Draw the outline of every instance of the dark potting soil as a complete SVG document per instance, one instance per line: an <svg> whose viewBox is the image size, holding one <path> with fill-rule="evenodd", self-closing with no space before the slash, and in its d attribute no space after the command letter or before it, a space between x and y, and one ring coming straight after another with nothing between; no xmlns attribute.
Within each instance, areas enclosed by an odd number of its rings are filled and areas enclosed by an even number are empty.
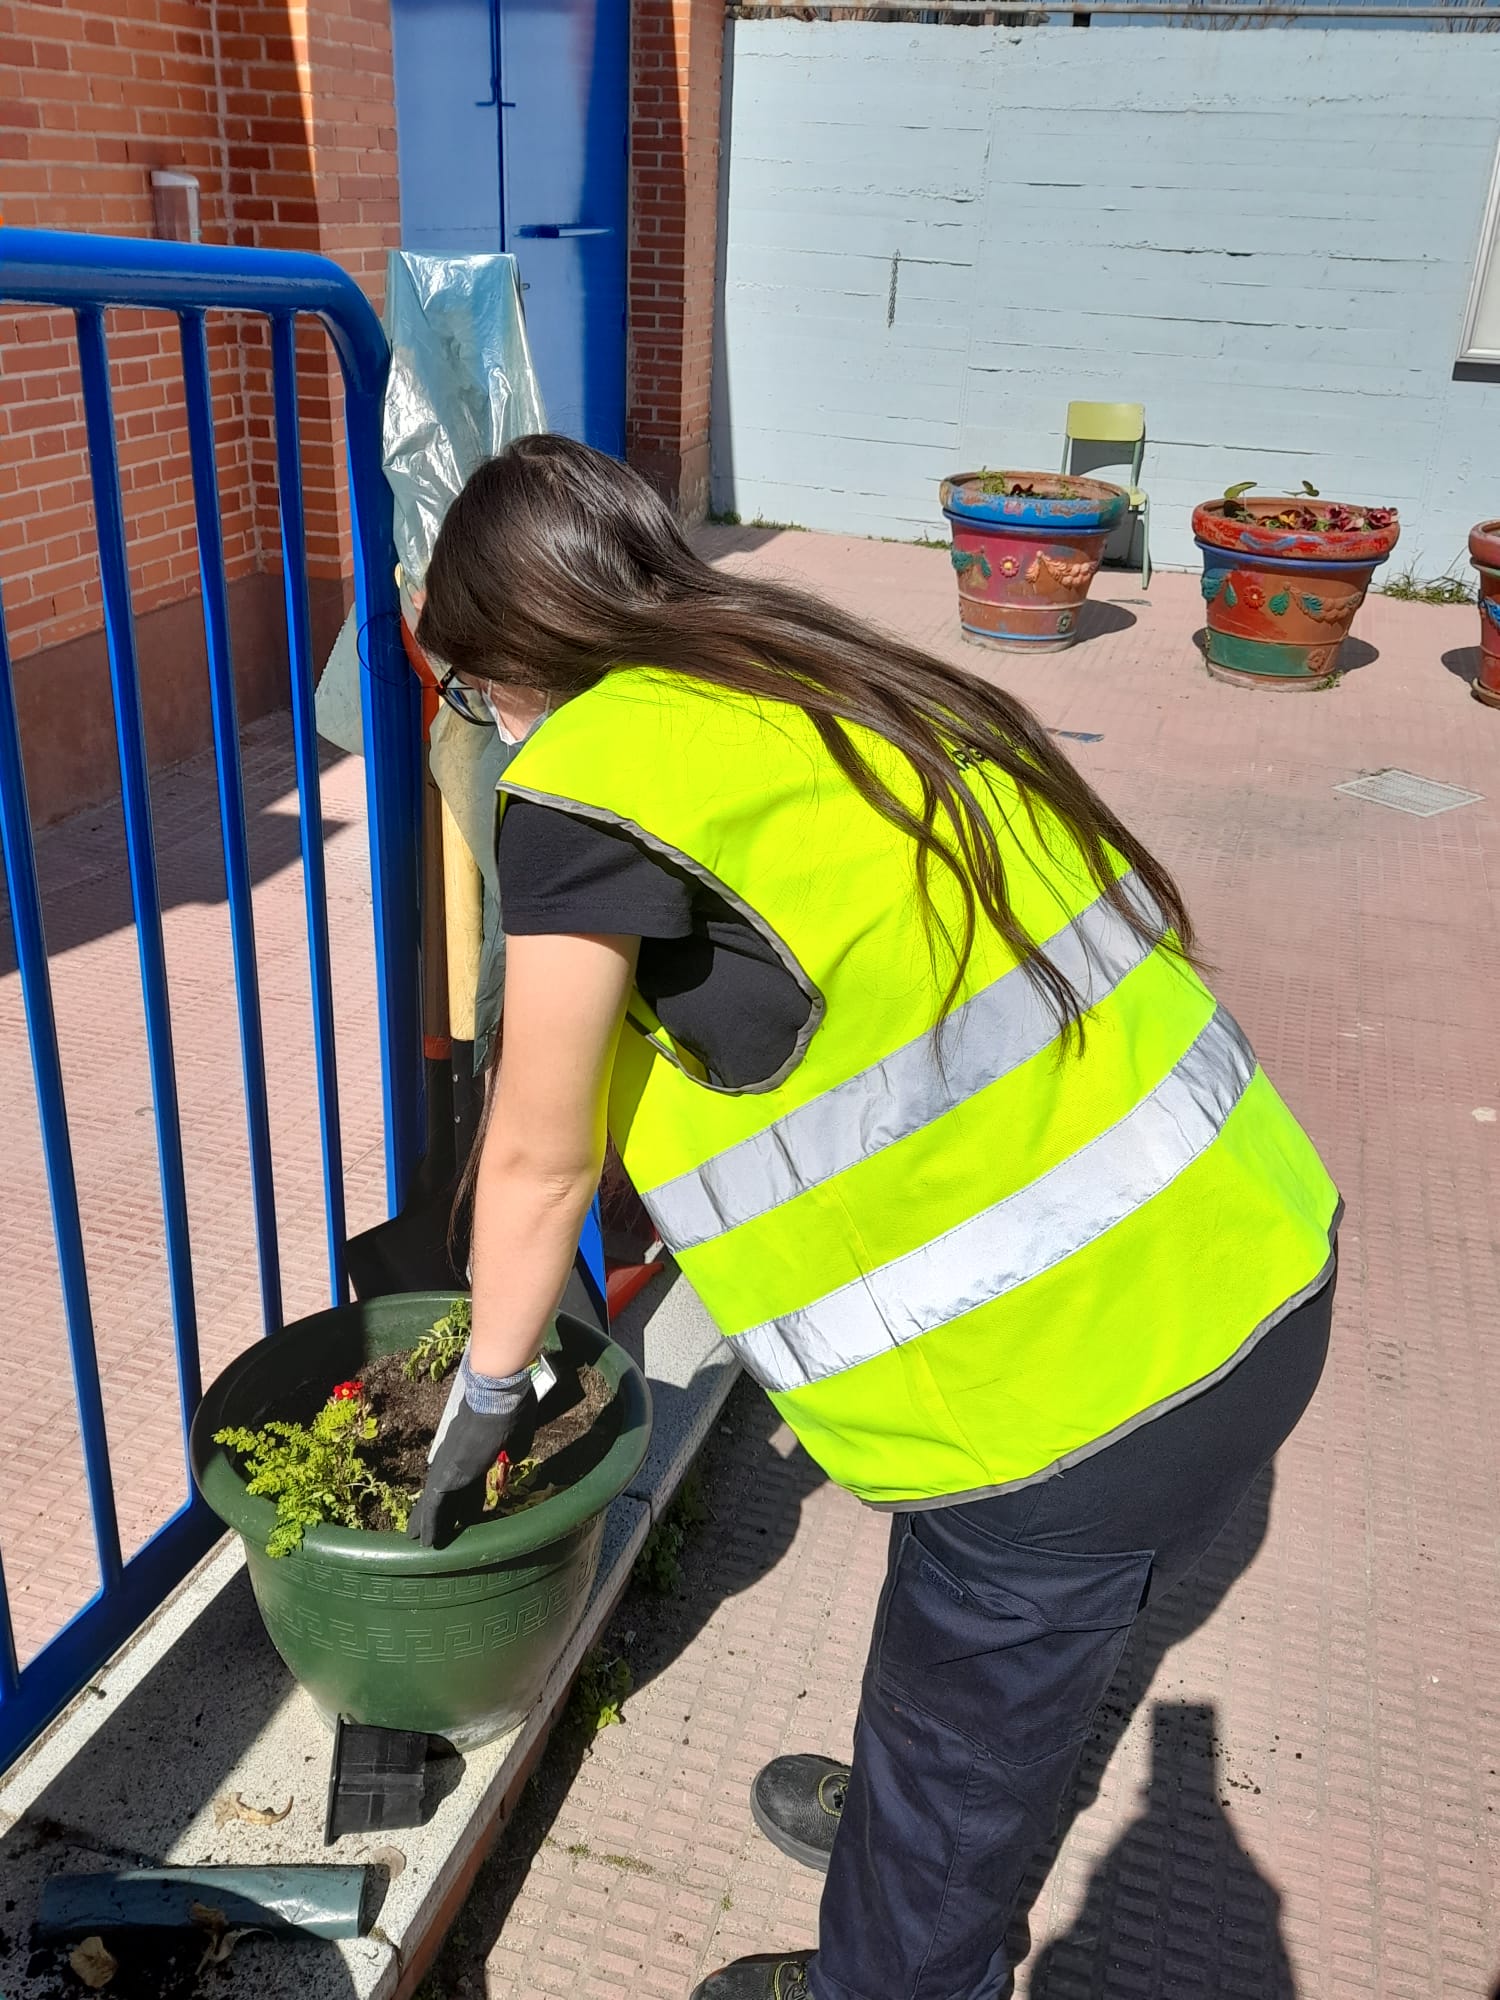
<svg viewBox="0 0 1500 2000"><path fill-rule="evenodd" d="M105 1990L112 2000L201 2000L206 1996L233 1992L234 1962L208 1965L204 1957L213 1940L207 1931L181 1933L105 1933L103 1941L119 1965ZM19 2000L82 2000L88 1989L69 1963L74 1944L48 1945L34 1952L27 1966Z"/></svg>
<svg viewBox="0 0 1500 2000"><path fill-rule="evenodd" d="M617 1433L612 1414L616 1394L596 1367L568 1368L553 1356L558 1379L539 1414L542 1420L531 1435L518 1432L506 1447L513 1467L530 1457L539 1461L535 1471L512 1496L503 1494L489 1518L520 1510L550 1490L571 1486L603 1460ZM393 1487L416 1495L424 1482L431 1443L446 1408L454 1379L451 1373L436 1383L425 1376L410 1381L403 1371L407 1353L385 1355L359 1371L367 1407L380 1426L376 1440L362 1448L362 1456L374 1474ZM389 1519L372 1517L369 1527L389 1528Z"/></svg>

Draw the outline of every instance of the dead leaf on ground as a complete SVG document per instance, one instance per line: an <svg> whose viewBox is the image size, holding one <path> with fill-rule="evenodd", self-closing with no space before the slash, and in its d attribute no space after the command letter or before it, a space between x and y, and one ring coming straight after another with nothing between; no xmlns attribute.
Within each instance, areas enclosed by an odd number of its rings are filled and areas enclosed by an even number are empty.
<svg viewBox="0 0 1500 2000"><path fill-rule="evenodd" d="M226 1962L240 1939L249 1934L249 1928L229 1929L223 1911L196 1902L190 1906L190 1919L195 1926L209 1932L209 1941L197 1968L200 1974L211 1966Z"/></svg>
<svg viewBox="0 0 1500 2000"><path fill-rule="evenodd" d="M214 1811L215 1826L221 1827L232 1820L256 1826L268 1827L280 1824L288 1818L293 1808L295 1798L289 1797L284 1807L279 1809L256 1807L247 1804L239 1793L216 1800Z"/></svg>
<svg viewBox="0 0 1500 2000"><path fill-rule="evenodd" d="M119 1969L118 1962L97 1935L86 1939L71 1952L68 1962L76 1975L90 1990L101 1990L110 1983Z"/></svg>

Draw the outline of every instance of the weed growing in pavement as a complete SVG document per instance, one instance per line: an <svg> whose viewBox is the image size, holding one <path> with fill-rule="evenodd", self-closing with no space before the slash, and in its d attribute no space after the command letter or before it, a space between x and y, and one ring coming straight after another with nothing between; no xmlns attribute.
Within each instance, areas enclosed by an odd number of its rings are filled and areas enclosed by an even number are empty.
<svg viewBox="0 0 1500 2000"><path fill-rule="evenodd" d="M1476 591L1470 580L1449 571L1437 578L1420 580L1412 567L1408 567L1405 571L1388 579L1381 588L1381 594L1395 599L1442 606L1472 605L1476 600Z"/></svg>
<svg viewBox="0 0 1500 2000"><path fill-rule="evenodd" d="M633 1580L652 1595L670 1596L680 1588L682 1581L681 1556L692 1535L710 1516L697 1471L690 1471L684 1479L672 1504L647 1537L633 1574Z"/></svg>

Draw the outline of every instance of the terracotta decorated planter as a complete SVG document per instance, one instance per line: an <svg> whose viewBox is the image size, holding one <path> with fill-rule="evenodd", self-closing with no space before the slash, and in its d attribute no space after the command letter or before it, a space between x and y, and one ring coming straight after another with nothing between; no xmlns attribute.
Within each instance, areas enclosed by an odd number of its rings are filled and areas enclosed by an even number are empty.
<svg viewBox="0 0 1500 2000"><path fill-rule="evenodd" d="M1005 650L1043 652L1065 649L1077 640L1079 615L1111 533L1125 512L1129 497L1123 489L1099 480L1025 471L962 473L942 482L939 498L952 527L952 562L957 575L962 638L972 643Z"/></svg>
<svg viewBox="0 0 1500 2000"><path fill-rule="evenodd" d="M1500 709L1500 518L1475 526L1469 537L1470 556L1479 573L1479 609L1481 625L1481 662L1478 676L1472 688L1474 698L1487 705Z"/></svg>
<svg viewBox="0 0 1500 2000"><path fill-rule="evenodd" d="M1206 661L1216 677L1247 686L1289 690L1327 687L1338 675L1341 648L1377 566L1388 558L1400 535L1395 510L1338 506L1316 500L1265 496L1200 504L1192 516L1195 538L1203 556L1202 587L1207 609ZM1305 523L1331 519L1340 525L1319 527Z"/></svg>

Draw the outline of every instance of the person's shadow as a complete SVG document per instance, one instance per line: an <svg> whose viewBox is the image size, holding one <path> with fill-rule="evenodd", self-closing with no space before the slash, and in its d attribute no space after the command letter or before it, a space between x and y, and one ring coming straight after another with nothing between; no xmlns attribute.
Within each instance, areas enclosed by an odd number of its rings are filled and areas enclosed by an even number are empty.
<svg viewBox="0 0 1500 2000"><path fill-rule="evenodd" d="M1034 1859L1013 1916L1007 1943L1012 1964L1019 1966L1030 1951L1030 1915L1073 1823L1096 1801L1109 1763L1152 1685L1168 1651L1206 1622L1256 1555L1266 1536L1275 1474L1269 1465L1254 1483L1237 1511L1192 1571L1146 1607L1136 1625L1121 1664L1095 1718L1055 1834ZM1031 1973L1030 1995L1039 2000L1050 1990L1039 1982L1048 1953ZM1096 1946L1099 1968L1107 1965L1114 1947L1109 1937L1100 1937ZM1057 1996L1077 1989L1064 1982L1049 1989ZM1154 2000L1169 1989L1149 1986L1147 1990ZM1161 1927L1168 1927L1170 1912L1159 1912ZM1068 1963L1077 1964L1077 1946ZM1268 1996L1281 1990L1266 1986Z"/></svg>
<svg viewBox="0 0 1500 2000"><path fill-rule="evenodd" d="M1152 1762L1142 1810L1102 1861L1089 1884L1085 1902L1069 1932L1047 1944L1030 1972L1029 2000L1059 2000L1079 1994L1152 1996L1152 2000L1190 2000L1230 1992L1253 1994L1260 2000L1295 2000L1296 1986L1278 1920L1282 1899L1241 1845L1221 1803L1214 1705L1159 1701L1152 1709Z"/></svg>

